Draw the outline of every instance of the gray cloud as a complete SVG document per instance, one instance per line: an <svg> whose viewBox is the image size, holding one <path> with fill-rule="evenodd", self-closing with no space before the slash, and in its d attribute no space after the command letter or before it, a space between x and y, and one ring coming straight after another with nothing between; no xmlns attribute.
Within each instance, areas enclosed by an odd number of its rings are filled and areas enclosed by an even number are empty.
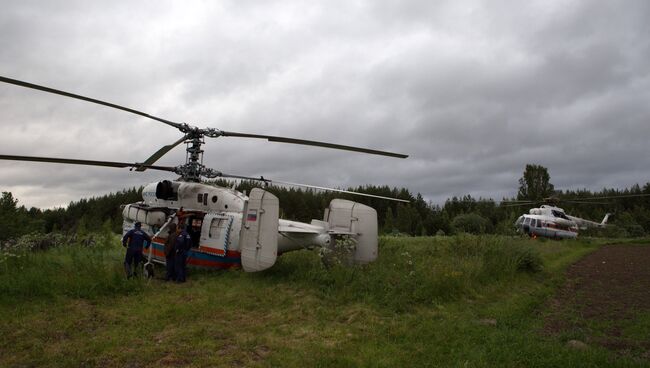
<svg viewBox="0 0 650 368"><path fill-rule="evenodd" d="M410 159L401 160L245 139L223 138L207 141L205 162L221 171L319 185L342 187L371 183L406 187L435 202L466 194L498 199L516 194L517 182L526 163L546 165L557 188L623 187L648 182L648 158L650 73L649 4L638 0L621 4L602 1L472 2L383 1L365 2L199 2L66 2L4 1L0 21L0 74L117 103L176 121L227 130L312 139L409 153ZM0 85L0 153L139 162L162 146L181 137L173 128L127 113L9 85ZM12 191L24 204L47 207L168 177L155 172L131 173L126 170L0 162L0 189ZM182 146L159 161L164 165L175 165L185 160Z"/></svg>

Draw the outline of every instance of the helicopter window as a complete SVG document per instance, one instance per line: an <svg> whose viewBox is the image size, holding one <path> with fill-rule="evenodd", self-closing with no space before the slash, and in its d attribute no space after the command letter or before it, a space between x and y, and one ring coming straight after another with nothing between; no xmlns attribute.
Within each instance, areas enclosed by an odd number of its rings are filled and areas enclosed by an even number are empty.
<svg viewBox="0 0 650 368"><path fill-rule="evenodd" d="M230 222L230 218L221 218L217 217L212 220L209 231L209 238L219 238L223 233L228 231L228 229Z"/></svg>
<svg viewBox="0 0 650 368"><path fill-rule="evenodd" d="M529 225L531 220L530 218L525 218L524 221L524 225Z"/></svg>
<svg viewBox="0 0 650 368"><path fill-rule="evenodd" d="M212 203L216 203L218 199L219 198L215 195L213 196L212 197Z"/></svg>
<svg viewBox="0 0 650 368"><path fill-rule="evenodd" d="M197 196L197 201L198 203L202 203L203 201L203 194L201 193L200 192Z"/></svg>
<svg viewBox="0 0 650 368"><path fill-rule="evenodd" d="M207 205L208 195L208 193L204 193L203 198L203 204L206 205Z"/></svg>

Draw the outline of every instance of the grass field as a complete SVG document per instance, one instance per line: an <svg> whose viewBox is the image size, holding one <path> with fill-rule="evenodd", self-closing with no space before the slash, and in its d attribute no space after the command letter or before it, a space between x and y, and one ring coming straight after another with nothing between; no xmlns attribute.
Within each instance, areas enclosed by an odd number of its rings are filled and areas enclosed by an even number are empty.
<svg viewBox="0 0 650 368"><path fill-rule="evenodd" d="M581 351L567 347L567 337L548 336L543 331L546 302L563 280L563 272L569 264L604 244L605 240L536 241L520 238L457 236L418 238L381 238L379 261L364 267L348 268L336 266L326 270L315 252L301 251L283 255L271 270L250 275L241 271L204 272L191 271L188 284L177 285L158 280L124 280L122 269L123 250L116 241L91 247L67 246L36 252L6 251L0 260L0 366L106 366L113 367L202 366L335 366L405 367L410 366L489 367L650 366L648 362L632 355L622 355L594 346ZM633 326L633 335L650 335L650 323Z"/></svg>

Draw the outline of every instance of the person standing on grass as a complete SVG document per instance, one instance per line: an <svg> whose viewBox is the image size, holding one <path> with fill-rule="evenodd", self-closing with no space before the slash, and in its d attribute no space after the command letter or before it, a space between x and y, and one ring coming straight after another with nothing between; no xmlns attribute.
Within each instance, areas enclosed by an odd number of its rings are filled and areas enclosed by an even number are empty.
<svg viewBox="0 0 650 368"><path fill-rule="evenodd" d="M175 264L176 282L182 283L186 281L186 262L189 250L192 244L192 240L188 230L192 229L190 224L176 236L174 248L175 250Z"/></svg>
<svg viewBox="0 0 650 368"><path fill-rule="evenodd" d="M177 235L177 227L176 223L171 223L168 228L169 228L169 233L166 241L164 250L165 254L166 266L166 272L165 281L173 281L176 279L175 266L175 244Z"/></svg>
<svg viewBox="0 0 650 368"><path fill-rule="evenodd" d="M143 247L148 247L151 243L151 237L142 230L141 229L141 222L136 222L133 229L130 230L123 236L122 241L123 246L127 248L124 264L126 276L130 279L135 273L137 276L137 269L143 258L142 253ZM133 264L133 269L131 265L131 264Z"/></svg>

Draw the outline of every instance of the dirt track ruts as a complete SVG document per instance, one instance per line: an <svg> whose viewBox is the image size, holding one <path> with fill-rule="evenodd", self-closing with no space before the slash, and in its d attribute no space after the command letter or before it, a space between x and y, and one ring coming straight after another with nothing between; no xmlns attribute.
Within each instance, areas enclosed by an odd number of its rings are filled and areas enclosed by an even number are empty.
<svg viewBox="0 0 650 368"><path fill-rule="evenodd" d="M650 336L642 339L625 336L624 331L625 326L629 326L639 314L650 312L650 246L630 245L609 245L596 250L568 268L566 276L566 282L551 299L544 329L547 334L556 335L564 333L573 334L583 334L586 343L600 345L610 349L619 351L634 350L648 351L650 347ZM643 357L650 358L645 352Z"/></svg>

